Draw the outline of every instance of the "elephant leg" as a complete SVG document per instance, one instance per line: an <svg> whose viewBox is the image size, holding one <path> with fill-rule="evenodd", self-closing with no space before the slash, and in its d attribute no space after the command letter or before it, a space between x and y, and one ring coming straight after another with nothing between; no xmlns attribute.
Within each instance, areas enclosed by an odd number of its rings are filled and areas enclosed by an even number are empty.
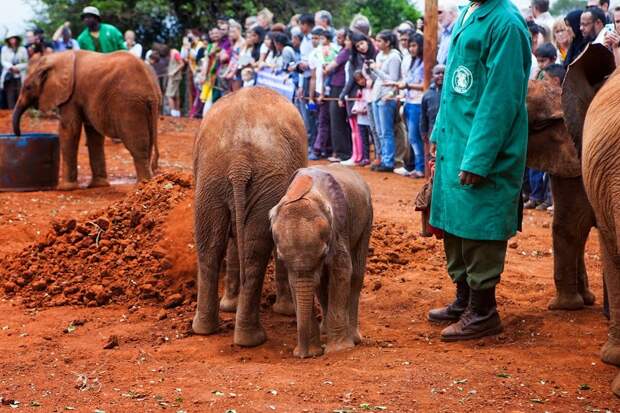
<svg viewBox="0 0 620 413"><path fill-rule="evenodd" d="M107 178L106 165L104 149L104 139L106 138L89 124L84 124L84 128L86 134L90 165L92 174L92 179L89 185L90 188L99 187L105 187L110 185Z"/></svg>
<svg viewBox="0 0 620 413"><path fill-rule="evenodd" d="M224 257L230 226L230 211L226 205L209 206L204 202L196 202L195 209L195 232L198 260L198 282L197 307L192 326L194 332L198 334L214 334L219 327L218 302L218 292L219 270ZM196 193L200 193L200 186Z"/></svg>
<svg viewBox="0 0 620 413"><path fill-rule="evenodd" d="M329 283L329 270L327 266L323 266L323 268L321 271L321 279L319 285L316 290L316 294L320 304L322 313L322 319L320 325L320 334L327 334L327 320L326 322L328 311Z"/></svg>
<svg viewBox="0 0 620 413"><path fill-rule="evenodd" d="M585 254L585 240L583 246L578 257L578 289L579 293L582 297L585 305L590 306L594 305L596 298L594 294L589 287L589 281L585 264L584 256Z"/></svg>
<svg viewBox="0 0 620 413"><path fill-rule="evenodd" d="M276 257L275 260L276 295L276 300L273 306L273 312L284 315L295 315L295 307L293 303L288 275L285 265Z"/></svg>
<svg viewBox="0 0 620 413"><path fill-rule="evenodd" d="M224 296L222 298L220 302L220 311L232 313L236 312L239 289L239 258L236 241L235 237L229 237L226 255L226 272Z"/></svg>
<svg viewBox="0 0 620 413"><path fill-rule="evenodd" d="M82 123L77 114L67 110L68 111L61 111L61 119L59 128L60 148L62 156L62 179L58 186L58 190L73 190L78 188L78 184L77 179L78 175L77 166L77 160L80 136L82 127Z"/></svg>
<svg viewBox="0 0 620 413"><path fill-rule="evenodd" d="M246 347L258 346L266 341L266 334L260 322L260 303L265 271L273 249L273 242L268 223L266 218L267 214L260 211L252 211L246 221L244 232L245 239L244 245L245 251L239 251L239 259L243 260L245 272L242 276L237 308L234 336L234 343Z"/></svg>
<svg viewBox="0 0 620 413"><path fill-rule="evenodd" d="M148 129L144 128L144 130L134 131L136 130L125 130L121 136L124 144L132 156L137 176L137 182L140 182L148 180L152 177L151 160L150 152L151 147L148 140L150 135Z"/></svg>
<svg viewBox="0 0 620 413"><path fill-rule="evenodd" d="M326 353L338 351L353 347L355 344L353 338L350 333L349 309L351 296L352 266L350 253L344 245L337 245L335 255L332 262L329 266L330 271L329 284L328 309L326 317L327 325L327 340Z"/></svg>
<svg viewBox="0 0 620 413"><path fill-rule="evenodd" d="M362 238L359 242L353 254L352 263L351 296L349 302L349 307L350 333L355 344L361 343L362 339L359 329L359 301L361 292L363 285L369 241L371 230L370 226L367 231L363 234Z"/></svg>
<svg viewBox="0 0 620 413"><path fill-rule="evenodd" d="M583 260L583 251L591 226L591 218L592 212L580 178L559 178L551 175L552 186L555 205L552 228L553 238L554 266L554 280L556 288L556 296L548 303L548 308L552 310L577 310L584 307L585 301L579 290L579 259Z"/></svg>
<svg viewBox="0 0 620 413"><path fill-rule="evenodd" d="M608 338L601 351L601 357L604 362L615 365L620 366L620 301L620 283L620 256L613 252L615 249L611 243L606 241L604 236L599 236L603 260L603 272L608 293L610 310L610 317Z"/></svg>

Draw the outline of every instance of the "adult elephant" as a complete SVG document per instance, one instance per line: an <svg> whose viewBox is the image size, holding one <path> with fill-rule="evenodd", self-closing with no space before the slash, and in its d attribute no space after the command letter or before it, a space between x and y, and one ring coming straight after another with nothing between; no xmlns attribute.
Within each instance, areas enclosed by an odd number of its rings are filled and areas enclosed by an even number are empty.
<svg viewBox="0 0 620 413"><path fill-rule="evenodd" d="M227 271L228 283L221 309L236 309L234 344L245 346L261 345L267 338L259 319L260 301L265 270L274 246L271 234L268 213L285 194L290 180L296 170L307 165L307 143L303 121L293 105L274 91L261 87L245 88L219 100L210 110L202 122L194 146L195 210L195 231L198 259L198 302L193 324L194 333L211 335L219 329L218 283L220 266L228 248L229 267ZM291 308L292 303L285 272L279 271L277 279L280 283L279 293L285 294ZM240 281L238 298L233 288L237 264ZM227 243L231 236L235 239L231 244Z"/></svg>
<svg viewBox="0 0 620 413"><path fill-rule="evenodd" d="M530 81L527 100L529 124L527 163L529 167L549 173L553 192L554 210L552 230L553 238L554 276L556 295L548 305L551 310L576 310L594 304L595 297L588 287L588 279L584 259L585 245L591 229L596 224L594 213L586 195L581 176L581 167L577 149L565 125L561 99L562 89L542 81Z"/></svg>
<svg viewBox="0 0 620 413"><path fill-rule="evenodd" d="M138 181L150 179L158 162L157 137L157 124L161 95L159 88L145 64L127 52L105 54L83 51L68 51L43 57L31 66L13 113L13 128L16 135L21 135L20 121L24 112L31 106L45 112L58 107L60 116L59 134L62 159L62 178L58 188L62 190L70 190L78 188L77 156L82 126L85 130L92 174L91 187L109 186L105 164L104 141L105 135L122 140L133 158Z"/></svg>

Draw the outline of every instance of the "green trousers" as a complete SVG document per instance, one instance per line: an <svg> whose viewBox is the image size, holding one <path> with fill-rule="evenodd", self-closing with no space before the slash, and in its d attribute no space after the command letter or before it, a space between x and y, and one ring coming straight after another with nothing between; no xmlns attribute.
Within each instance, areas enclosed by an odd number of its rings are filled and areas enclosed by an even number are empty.
<svg viewBox="0 0 620 413"><path fill-rule="evenodd" d="M507 241L472 240L462 238L446 233L444 234L444 248L447 260L447 270L454 283L465 279L472 290L481 290L490 288L499 283L501 273L503 273L507 247Z"/></svg>

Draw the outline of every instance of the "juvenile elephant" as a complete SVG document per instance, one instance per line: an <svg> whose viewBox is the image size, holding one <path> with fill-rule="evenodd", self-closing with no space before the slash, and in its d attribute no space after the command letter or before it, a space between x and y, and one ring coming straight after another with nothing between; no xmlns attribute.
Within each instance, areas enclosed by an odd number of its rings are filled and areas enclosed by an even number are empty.
<svg viewBox="0 0 620 413"><path fill-rule="evenodd" d="M313 311L315 290L321 304L323 317L322 328L327 335L327 353L352 347L362 341L358 328L359 297L362 288L373 218L370 191L362 177L344 167L336 165L306 168L298 170L285 195L270 213L272 232L276 247L278 260L286 267L296 306L298 343L293 353L299 357L311 357L323 354L318 323Z"/></svg>
<svg viewBox="0 0 620 413"><path fill-rule="evenodd" d="M295 107L277 93L261 87L243 89L221 99L210 109L201 124L194 146L195 210L195 232L198 260L198 301L192 329L199 334L212 334L218 330L218 286L219 270L228 246L228 276L235 274L237 265L240 281L238 298L227 295L235 288L227 288L223 307L236 311L234 343L243 346L261 345L267 338L259 319L260 301L265 270L274 246L270 231L268 212L281 199L294 172L307 164L307 143L303 121ZM290 302L290 288L280 288L278 293L287 294L288 298L277 297ZM235 239L229 244L230 236Z"/></svg>
<svg viewBox="0 0 620 413"><path fill-rule="evenodd" d="M588 279L584 259L585 246L591 228L596 225L594 213L586 196L581 176L581 167L576 146L564 123L560 88L543 81L530 81L527 100L529 123L529 133L527 163L529 167L549 173L553 192L554 204L554 211L552 228L553 238L554 278L556 289L556 295L549 304L549 310L575 310L594 303L595 297L588 287Z"/></svg>
<svg viewBox="0 0 620 413"><path fill-rule="evenodd" d="M23 113L31 106L45 112L58 107L60 115L59 135L62 158L62 178L58 188L62 190L77 189L77 157L82 125L86 134L92 177L89 187L108 186L104 149L104 136L121 139L133 158L138 181L150 179L158 161L157 138L157 124L161 95L160 90L145 64L127 52L104 54L85 51L68 51L43 57L30 68L13 114L13 127L15 135L20 135L20 120Z"/></svg>

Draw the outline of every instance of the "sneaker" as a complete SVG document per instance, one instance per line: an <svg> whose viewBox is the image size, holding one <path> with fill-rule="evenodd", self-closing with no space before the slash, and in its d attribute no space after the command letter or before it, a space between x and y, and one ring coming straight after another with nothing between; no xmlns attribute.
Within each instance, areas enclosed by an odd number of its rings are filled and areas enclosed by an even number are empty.
<svg viewBox="0 0 620 413"><path fill-rule="evenodd" d="M328 161L334 163L338 162L342 162L342 159L338 158L340 157L335 156L331 156L327 158Z"/></svg>
<svg viewBox="0 0 620 413"><path fill-rule="evenodd" d="M401 176L408 176L410 173L407 169L403 167L398 167L400 168L393 169L393 172Z"/></svg>
<svg viewBox="0 0 620 413"><path fill-rule="evenodd" d="M532 199L529 199L524 205L524 209L535 209L539 204L540 203Z"/></svg>
<svg viewBox="0 0 620 413"><path fill-rule="evenodd" d="M543 202L537 206L536 207L535 209L538 210L543 211L548 210L548 208L552 205L546 202Z"/></svg>
<svg viewBox="0 0 620 413"><path fill-rule="evenodd" d="M308 160L310 160L315 161L320 160L320 157L316 154L313 152L308 155Z"/></svg>
<svg viewBox="0 0 620 413"><path fill-rule="evenodd" d="M422 172L418 171L414 171L409 174L409 177L416 179L420 179L425 178L425 174Z"/></svg>
<svg viewBox="0 0 620 413"><path fill-rule="evenodd" d="M370 160L368 159L362 159L358 164L358 166L364 167L370 164Z"/></svg>
<svg viewBox="0 0 620 413"><path fill-rule="evenodd" d="M554 206L552 205L548 207L547 210L547 211L552 212L554 211Z"/></svg>
<svg viewBox="0 0 620 413"><path fill-rule="evenodd" d="M341 165L346 166L356 166L357 164L353 158L350 158L350 159L343 161L340 162Z"/></svg>
<svg viewBox="0 0 620 413"><path fill-rule="evenodd" d="M374 171L379 172L394 172L394 168L392 167L387 166L383 165L378 165L374 170Z"/></svg>

